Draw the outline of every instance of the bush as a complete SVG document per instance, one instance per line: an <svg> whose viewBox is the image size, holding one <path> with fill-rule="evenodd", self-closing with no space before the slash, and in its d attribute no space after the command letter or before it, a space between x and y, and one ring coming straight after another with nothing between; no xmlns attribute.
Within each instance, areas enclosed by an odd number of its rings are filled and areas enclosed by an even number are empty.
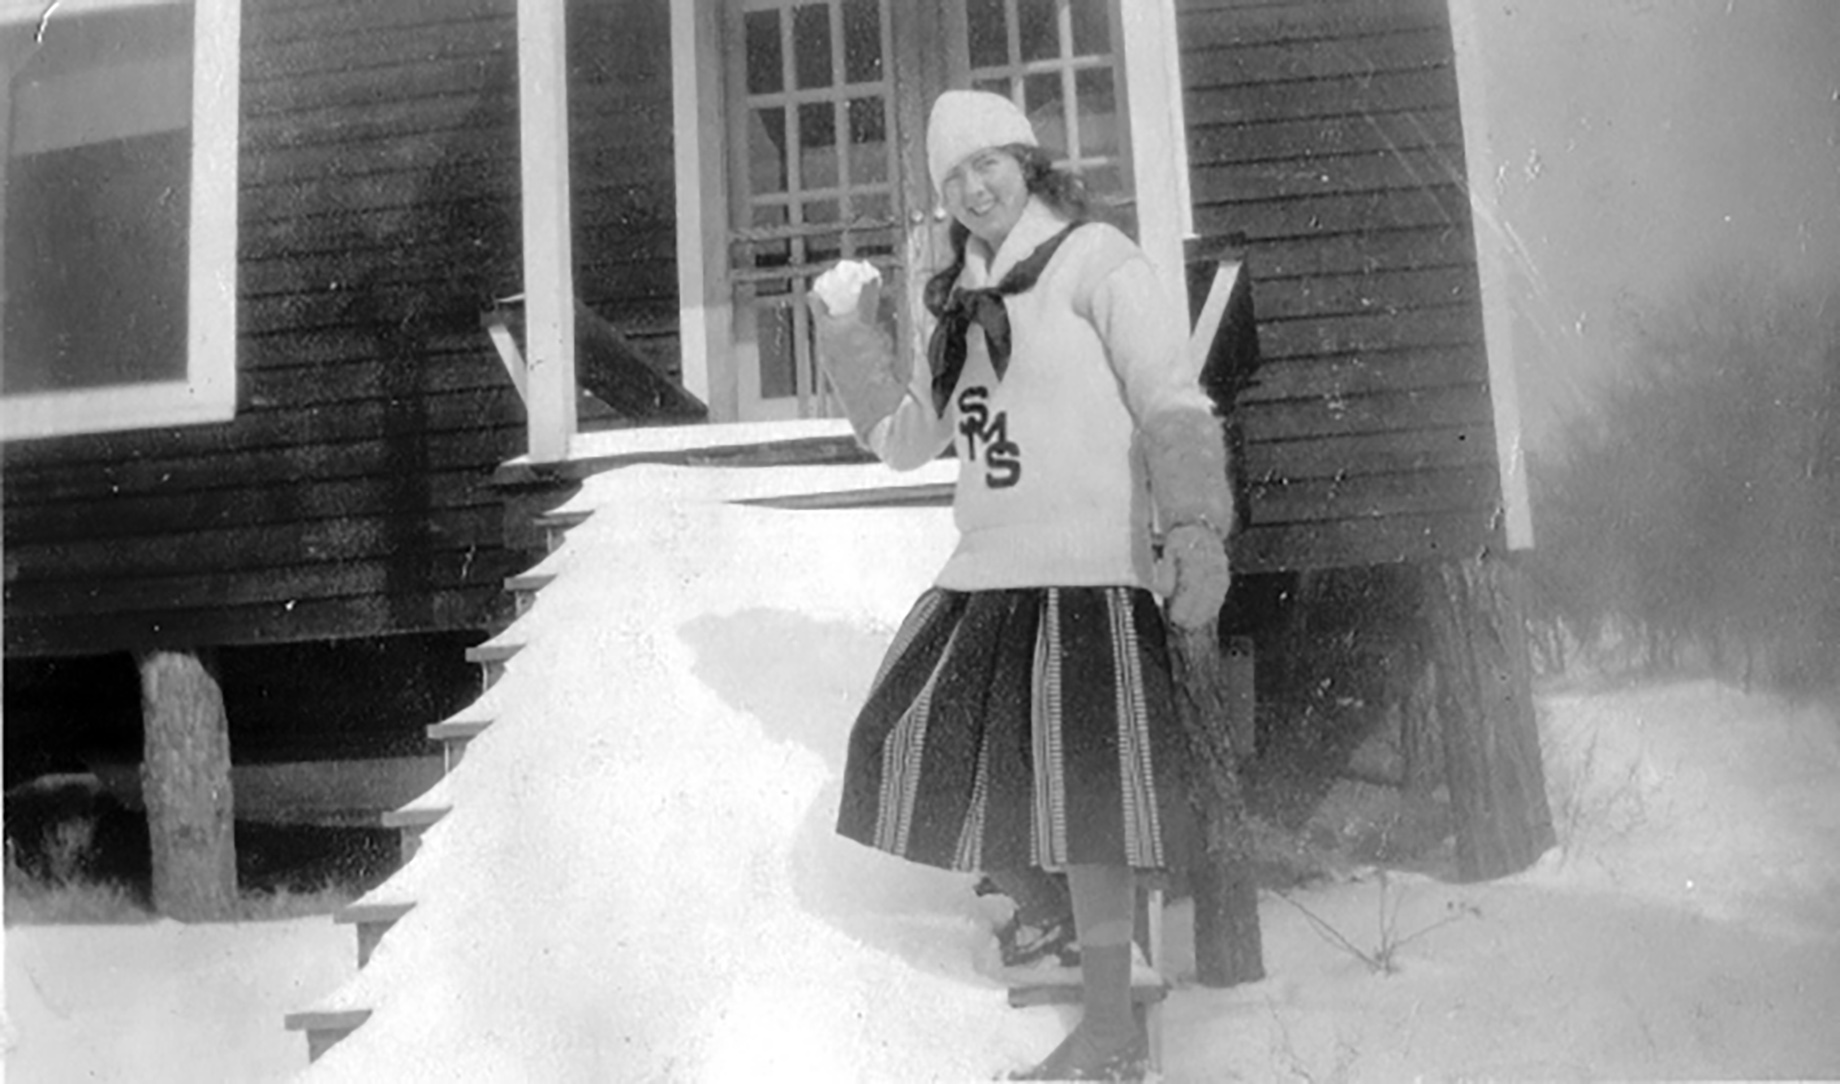
<svg viewBox="0 0 1840 1084"><path fill-rule="evenodd" d="M1613 666L1670 669L1699 662L1747 686L1795 687L1828 675L1840 646L1840 336L1834 331L1836 300L1739 279L1703 282L1676 305L1644 321L1618 379L1605 387L1596 406L1567 431L1563 455L1532 461L1531 480L1539 543L1528 564L1541 643L1582 647Z"/></svg>

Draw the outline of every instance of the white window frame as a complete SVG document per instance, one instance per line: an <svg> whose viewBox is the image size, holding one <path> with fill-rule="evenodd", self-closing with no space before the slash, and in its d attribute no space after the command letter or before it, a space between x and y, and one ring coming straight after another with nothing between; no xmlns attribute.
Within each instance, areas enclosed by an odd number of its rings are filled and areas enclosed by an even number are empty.
<svg viewBox="0 0 1840 1084"><path fill-rule="evenodd" d="M182 379L0 397L0 440L14 440L228 421L236 415L238 153L240 121L241 0L64 0L52 6L40 0L0 0L0 24L38 23L41 18L77 18L100 11L173 3L194 3L192 154L188 238L186 377ZM10 105L0 89L0 137L5 137Z"/></svg>

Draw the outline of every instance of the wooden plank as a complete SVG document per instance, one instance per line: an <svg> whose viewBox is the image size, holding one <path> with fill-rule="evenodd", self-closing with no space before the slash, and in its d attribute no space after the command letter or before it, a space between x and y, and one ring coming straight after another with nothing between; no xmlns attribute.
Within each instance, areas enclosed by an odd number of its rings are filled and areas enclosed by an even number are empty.
<svg viewBox="0 0 1840 1084"><path fill-rule="evenodd" d="M1248 443L1382 432L1488 425L1492 416L1486 385L1476 385L1403 391L1381 394L1277 401L1257 404L1242 409L1238 414Z"/></svg>
<svg viewBox="0 0 1840 1084"><path fill-rule="evenodd" d="M190 443L88 441L68 446L67 455L26 457L17 445L7 447L5 499L9 517L14 507L63 500L102 500L162 487L170 489L286 485L305 477L327 480L390 472L406 453L401 441L375 438L340 442L251 446L238 450L237 472L225 471L221 447L198 440ZM522 442L522 427L508 423L494 427L423 436L411 448L428 470L474 467L489 472L516 453Z"/></svg>
<svg viewBox="0 0 1840 1084"><path fill-rule="evenodd" d="M1261 355L1270 360L1358 353L1368 351L1420 346L1448 346L1480 343L1480 314L1470 307L1444 306L1423 308L1407 313L1357 314L1261 321L1260 332Z"/></svg>
<svg viewBox="0 0 1840 1084"><path fill-rule="evenodd" d="M452 194L452 164L444 160L444 151L433 148L421 168L352 171L307 185L295 182L245 188L251 202L242 220L247 225L293 219L318 214L343 214L360 207L370 214L389 208L413 209L424 216L430 208L453 202L463 202L467 193L477 194L516 191L518 173L517 162L480 155L464 155L467 188L461 194Z"/></svg>
<svg viewBox="0 0 1840 1084"><path fill-rule="evenodd" d="M1354 274L1331 274L1254 280L1255 306L1261 325L1297 319L1370 314L1402 314L1422 309L1478 305L1478 280L1473 266L1461 265L1453 267L1384 269Z"/></svg>
<svg viewBox="0 0 1840 1084"><path fill-rule="evenodd" d="M1195 188L1213 198L1241 202L1284 200L1338 193L1375 192L1416 189L1432 184L1465 184L1462 156L1441 148L1414 150L1392 149L1371 153L1347 154L1318 154L1307 157L1246 163L1197 165L1192 171Z"/></svg>
<svg viewBox="0 0 1840 1084"><path fill-rule="evenodd" d="M1186 93L1188 115L1194 124L1237 124L1364 116L1368 114L1450 108L1458 101L1454 71L1448 68L1377 73L1359 77L1341 77L1228 87L1196 86Z"/></svg>
<svg viewBox="0 0 1840 1084"><path fill-rule="evenodd" d="M1188 84L1197 87L1240 86L1445 67L1453 62L1452 41L1447 27L1429 21L1405 26L1374 28L1319 38L1297 38L1279 41L1241 39L1234 29L1220 20L1190 19L1183 27L1183 71Z"/></svg>
<svg viewBox="0 0 1840 1084"><path fill-rule="evenodd" d="M1195 168L1232 163L1283 160L1308 160L1320 155L1372 153L1384 151L1458 147L1463 145L1459 113L1453 103L1444 107L1337 117L1245 123L1191 123L1189 130L1190 161Z"/></svg>
<svg viewBox="0 0 1840 1084"><path fill-rule="evenodd" d="M438 354L419 356L413 371L406 374L400 360L372 357L319 365L291 365L246 369L242 376L244 402L251 408L278 408L284 405L298 409L388 397L473 392L502 389L509 380L495 355L481 349L466 355Z"/></svg>
<svg viewBox="0 0 1840 1084"><path fill-rule="evenodd" d="M455 23L480 19L511 19L512 0L442 0L438 3L378 3L374 0L317 0L288 4L270 0L248 4L246 42L250 46L265 47L296 40L326 38L371 33L393 28L416 27L433 30Z"/></svg>
<svg viewBox="0 0 1840 1084"><path fill-rule="evenodd" d="M513 54L506 50L497 49L454 58L435 60L400 58L397 64L347 70L336 66L319 73L303 72L284 79L260 80L246 83L245 117L254 122L279 114L295 114L312 110L358 110L384 100L415 98L443 98L470 104L481 96L483 88L501 87L512 70ZM427 41L447 41L446 27L426 34Z"/></svg>
<svg viewBox="0 0 1840 1084"><path fill-rule="evenodd" d="M30 590L33 583L79 577L95 583L116 578L177 576L207 568L214 574L398 555L406 566L415 567L426 553L497 548L502 532L502 508L495 503L468 507L419 510L391 518L368 517L168 530L130 544L119 538L68 540L56 543L10 539L6 556L13 577L7 585L9 601ZM503 577L493 576L492 587Z"/></svg>
<svg viewBox="0 0 1840 1084"><path fill-rule="evenodd" d="M117 494L108 499L46 503L8 502L5 512L15 548L28 538L34 546L91 539L126 540L160 534L179 525L268 525L343 518L404 517L426 510L496 505L497 497L488 486L489 471L477 467L455 471L374 472L352 479L306 479L290 487L240 485L214 488L158 487Z"/></svg>
<svg viewBox="0 0 1840 1084"><path fill-rule="evenodd" d="M472 296L456 296L454 261L481 262L477 244L440 242L424 245L413 237L414 260L392 259L392 245L398 252L409 239L400 234L359 240L338 248L284 249L257 254L246 251L241 262L243 304L264 307L260 319L269 331L280 329L269 306L306 306L319 321L341 317L348 323L353 312L387 312L416 298L455 296L454 308L462 306L469 317L484 308ZM614 247L585 261L580 267L581 293L585 298L589 282L603 296L616 297L622 305L662 301L675 306L676 294L669 281L658 282L660 268L674 258L667 242L662 251L642 235L631 247ZM508 266L516 258L516 249L506 252L500 264ZM302 228L302 237L314 231Z"/></svg>
<svg viewBox="0 0 1840 1084"><path fill-rule="evenodd" d="M1237 535L1232 545L1234 568L1245 573L1317 569L1436 560L1459 555L1473 555L1500 542L1493 511L1476 510L1450 513L1344 520L1254 528Z"/></svg>
<svg viewBox="0 0 1840 1084"><path fill-rule="evenodd" d="M374 141L438 139L444 135L477 133L482 141L496 144L498 131L508 125L515 129L515 101L508 89L489 98L455 96L381 100L359 112L347 110L322 110L246 118L240 131L245 157L285 148L332 144L359 144Z"/></svg>
<svg viewBox="0 0 1840 1084"><path fill-rule="evenodd" d="M390 19L415 11L418 6L438 11L438 6L372 3L358 10L374 13L359 24L348 11L343 25L323 21L312 29L295 26L290 34L273 25L261 26L246 43L245 86L329 73L403 67L404 58L413 58L417 66L448 64L500 54L514 47L516 27L504 13L481 14L457 19L452 12L440 11L440 21L409 23Z"/></svg>
<svg viewBox="0 0 1840 1084"><path fill-rule="evenodd" d="M1389 474L1357 474L1338 477L1280 481L1253 486L1248 503L1248 526L1306 523L1367 517L1385 517L1496 508L1501 494L1492 465L1479 465L1450 470Z"/></svg>
<svg viewBox="0 0 1840 1084"><path fill-rule="evenodd" d="M1262 294L1267 285L1281 279L1367 272L1398 268L1473 267L1476 260L1468 229L1448 223L1426 227L1372 231L1364 233L1262 239L1246 248L1245 257L1252 276L1255 297Z"/></svg>
<svg viewBox="0 0 1840 1084"><path fill-rule="evenodd" d="M1360 396L1392 391L1427 389L1476 383L1486 377L1486 364L1478 347L1441 347L1421 349L1365 352L1328 358L1305 358L1265 363L1257 370L1249 387L1240 394L1239 403L1248 404L1288 399Z"/></svg>
<svg viewBox="0 0 1840 1084"><path fill-rule="evenodd" d="M1487 427L1473 425L1438 429L1426 428L1397 432L1370 433L1248 444L1244 451L1247 476L1253 480L1327 478L1377 473L1436 470L1492 463L1491 433Z"/></svg>
<svg viewBox="0 0 1840 1084"><path fill-rule="evenodd" d="M1185 49L1232 45L1350 39L1448 25L1448 17L1440 0L1317 0L1300 3L1249 4L1208 0L1179 0L1179 33Z"/></svg>
<svg viewBox="0 0 1840 1084"><path fill-rule="evenodd" d="M1196 230L1204 237L1244 234L1250 246L1259 246L1277 239L1318 238L1339 235L1365 235L1392 230L1436 228L1467 230L1469 219L1466 188L1458 184L1433 184L1414 189L1374 193L1340 194L1275 201L1240 201L1227 191L1207 191L1197 185Z"/></svg>
<svg viewBox="0 0 1840 1084"><path fill-rule="evenodd" d="M430 147L439 147L443 166L450 168L494 161L504 156L504 149L516 145L515 120L507 104L504 117L484 126L467 116L448 118L452 123L385 136L355 137L344 128L326 132L326 139L298 139L279 146L262 146L258 153L245 154L239 178L254 205L263 205L264 189L274 185L335 184L340 177L390 171L426 171L431 168Z"/></svg>
<svg viewBox="0 0 1840 1084"><path fill-rule="evenodd" d="M207 643L219 645L273 644L488 627L506 605L501 592L486 586L459 590L375 594L231 607L216 606L185 610L121 611L78 618L7 613L4 651L23 656L95 654L99 644L127 652L169 643Z"/></svg>

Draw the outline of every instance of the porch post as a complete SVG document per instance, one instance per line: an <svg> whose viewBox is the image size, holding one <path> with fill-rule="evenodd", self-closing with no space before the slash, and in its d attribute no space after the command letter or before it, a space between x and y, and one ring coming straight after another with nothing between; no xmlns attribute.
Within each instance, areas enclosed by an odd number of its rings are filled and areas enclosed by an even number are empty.
<svg viewBox="0 0 1840 1084"><path fill-rule="evenodd" d="M1121 30L1126 104L1129 118L1130 150L1140 245L1171 289L1185 291L1184 240L1193 232L1185 121L1179 69L1179 51L1172 0L1134 0L1121 6Z"/></svg>
<svg viewBox="0 0 1840 1084"><path fill-rule="evenodd" d="M518 0L517 13L523 260L526 325L528 452L532 462L565 461L577 425L572 257L569 178L565 4L549 0Z"/></svg>
<svg viewBox="0 0 1840 1084"><path fill-rule="evenodd" d="M718 8L704 0L671 0L671 48L681 370L686 389L709 405L711 421L734 421L739 409L732 366L721 364L720 357L731 349L733 305L726 250L728 193L726 184L724 104Z"/></svg>
<svg viewBox="0 0 1840 1084"><path fill-rule="evenodd" d="M1476 0L1449 0L1448 6L1458 87L1460 120L1482 307L1485 350L1503 504L1504 535L1509 550L1533 547L1534 535L1513 345L1512 258L1515 241L1503 227L1496 205L1497 190L1493 182L1496 157L1492 141Z"/></svg>

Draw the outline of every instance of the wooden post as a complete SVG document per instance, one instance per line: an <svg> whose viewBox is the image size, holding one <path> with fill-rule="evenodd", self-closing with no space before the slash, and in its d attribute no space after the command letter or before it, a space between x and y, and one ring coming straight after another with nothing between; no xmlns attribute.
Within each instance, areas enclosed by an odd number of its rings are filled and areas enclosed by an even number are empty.
<svg viewBox="0 0 1840 1084"><path fill-rule="evenodd" d="M233 804L227 719L219 685L198 655L156 650L139 658L144 722L142 789L150 831L153 903L158 913L183 921L223 920L234 916L237 894Z"/></svg>
<svg viewBox="0 0 1840 1084"><path fill-rule="evenodd" d="M1219 988L1264 978L1256 880L1253 875L1251 843L1238 769L1242 751L1234 748L1234 732L1229 713L1233 698L1215 629L1184 630L1171 626L1172 660L1180 715L1198 769L1196 773L1205 820L1207 859L1190 873L1195 909L1195 950L1198 982Z"/></svg>
<svg viewBox="0 0 1840 1084"><path fill-rule="evenodd" d="M1456 828L1458 876L1465 881L1493 879L1515 873L1533 864L1556 841L1544 788L1544 777L1531 691L1530 659L1521 599L1512 567L1502 557L1486 554L1479 558L1430 565L1425 578L1425 603L1446 776Z"/></svg>
<svg viewBox="0 0 1840 1084"><path fill-rule="evenodd" d="M532 462L566 461L577 424L573 264L571 233L565 5L547 0L518 0L517 13L522 235L526 330L528 445Z"/></svg>

